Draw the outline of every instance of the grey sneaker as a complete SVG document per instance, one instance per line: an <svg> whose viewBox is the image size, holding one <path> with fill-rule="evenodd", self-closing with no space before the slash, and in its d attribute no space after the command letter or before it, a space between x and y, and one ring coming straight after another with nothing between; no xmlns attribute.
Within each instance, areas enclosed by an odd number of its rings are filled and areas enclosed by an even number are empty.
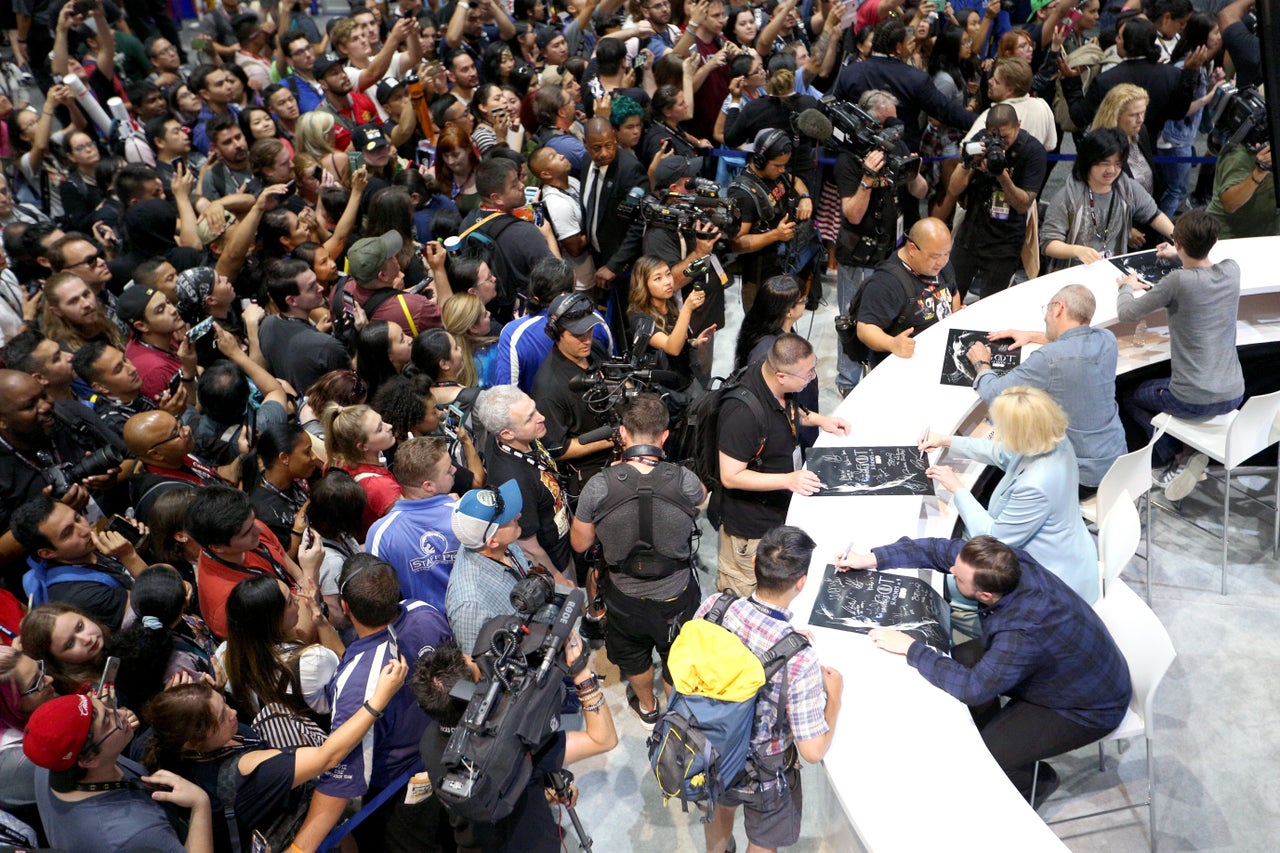
<svg viewBox="0 0 1280 853"><path fill-rule="evenodd" d="M1164 491L1166 498L1172 501L1180 501L1191 493L1204 474L1209 461L1205 454L1197 452L1191 455L1180 469L1164 484Z"/></svg>

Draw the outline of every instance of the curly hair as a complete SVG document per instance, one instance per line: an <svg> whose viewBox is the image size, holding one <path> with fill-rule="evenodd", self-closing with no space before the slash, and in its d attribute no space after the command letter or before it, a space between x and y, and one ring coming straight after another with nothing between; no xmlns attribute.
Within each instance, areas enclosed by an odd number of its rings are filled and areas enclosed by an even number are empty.
<svg viewBox="0 0 1280 853"><path fill-rule="evenodd" d="M612 103L609 119L611 124L616 130L632 116L644 117L644 109L639 102L632 98L623 95L615 98Z"/></svg>

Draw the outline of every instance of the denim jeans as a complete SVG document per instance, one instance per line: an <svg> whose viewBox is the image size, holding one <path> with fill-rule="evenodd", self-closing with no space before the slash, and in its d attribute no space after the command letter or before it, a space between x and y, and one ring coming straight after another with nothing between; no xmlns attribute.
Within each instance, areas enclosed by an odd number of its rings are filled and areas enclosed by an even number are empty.
<svg viewBox="0 0 1280 853"><path fill-rule="evenodd" d="M873 268L861 267L839 264L837 268L837 300L838 310L843 314L847 313L851 302L873 271ZM854 362L839 348L837 356L837 371L836 386L843 395L856 386L862 377L862 365Z"/></svg>
<svg viewBox="0 0 1280 853"><path fill-rule="evenodd" d="M1190 404L1179 400L1169 389L1170 378L1160 378L1141 383L1123 403L1125 409L1149 437L1154 434L1152 420L1156 414L1164 413L1191 421L1203 420L1232 411L1242 403L1243 395L1230 400L1207 404ZM1181 443L1169 436L1165 436L1154 446L1153 455L1156 462L1163 464L1171 460L1181 447Z"/></svg>
<svg viewBox="0 0 1280 853"><path fill-rule="evenodd" d="M1172 220L1182 200L1187 194L1192 163L1175 163L1173 164L1153 164L1161 174L1164 182L1164 187L1160 196L1156 201L1161 211ZM1188 157L1193 155L1194 151L1192 144L1157 149L1157 156L1175 156Z"/></svg>

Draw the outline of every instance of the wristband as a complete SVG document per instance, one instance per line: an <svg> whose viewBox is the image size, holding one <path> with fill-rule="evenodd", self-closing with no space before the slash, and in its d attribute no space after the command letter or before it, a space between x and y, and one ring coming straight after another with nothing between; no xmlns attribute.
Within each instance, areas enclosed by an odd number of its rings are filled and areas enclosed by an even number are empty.
<svg viewBox="0 0 1280 853"><path fill-rule="evenodd" d="M811 195L807 193L803 193L805 194L800 194L798 195L798 199L810 199L811 201Z"/></svg>
<svg viewBox="0 0 1280 853"><path fill-rule="evenodd" d="M869 191L873 189L872 185L871 185L864 181L860 181L858 186L862 189Z"/></svg>
<svg viewBox="0 0 1280 853"><path fill-rule="evenodd" d="M181 375L180 378L182 383L191 383L196 381L196 377L194 376L189 377L185 375Z"/></svg>
<svg viewBox="0 0 1280 853"><path fill-rule="evenodd" d="M1262 179L1258 179L1251 174L1250 173L1250 177L1256 185L1261 185L1266 179L1265 174Z"/></svg>
<svg viewBox="0 0 1280 853"><path fill-rule="evenodd" d="M380 719L385 715L385 711L379 711L374 709L367 700L361 706L376 719Z"/></svg>
<svg viewBox="0 0 1280 853"><path fill-rule="evenodd" d="M295 529L291 529L291 533L294 535L300 536L304 535L304 531Z"/></svg>
<svg viewBox="0 0 1280 853"><path fill-rule="evenodd" d="M975 370L979 368L984 365L990 368L991 366L991 362L986 360L980 360L974 363Z"/></svg>

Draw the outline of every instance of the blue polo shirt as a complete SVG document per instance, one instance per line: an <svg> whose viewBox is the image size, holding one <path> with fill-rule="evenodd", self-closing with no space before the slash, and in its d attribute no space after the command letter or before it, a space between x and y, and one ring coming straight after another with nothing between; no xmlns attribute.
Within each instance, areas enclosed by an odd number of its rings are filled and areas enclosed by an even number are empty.
<svg viewBox="0 0 1280 853"><path fill-rule="evenodd" d="M397 570L402 596L427 602L440 611L445 611L445 594L459 545L451 526L452 513L458 502L452 495L439 495L424 499L395 501L388 513L370 527L366 541L366 551L388 562Z"/></svg>

